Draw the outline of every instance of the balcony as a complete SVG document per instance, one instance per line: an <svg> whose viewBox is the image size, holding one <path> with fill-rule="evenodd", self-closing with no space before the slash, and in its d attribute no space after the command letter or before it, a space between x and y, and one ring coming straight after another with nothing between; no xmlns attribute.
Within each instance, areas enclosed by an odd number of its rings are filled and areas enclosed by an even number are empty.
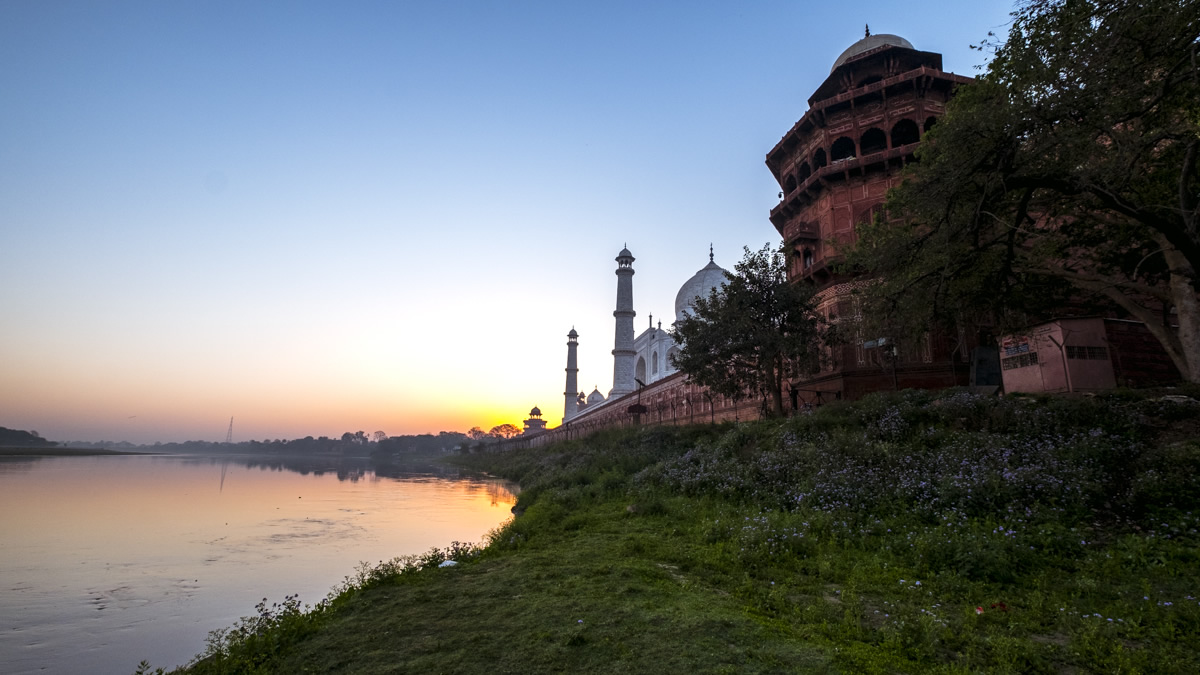
<svg viewBox="0 0 1200 675"><path fill-rule="evenodd" d="M885 164L912 154L919 144L920 141L858 157L853 157L835 161L815 171L791 192L785 195L782 201L770 211L770 219L779 227L775 216L790 214L793 202L808 194L810 198L820 192L819 188L828 184L830 176L841 174L845 179L855 170L865 171L866 167L881 163Z"/></svg>

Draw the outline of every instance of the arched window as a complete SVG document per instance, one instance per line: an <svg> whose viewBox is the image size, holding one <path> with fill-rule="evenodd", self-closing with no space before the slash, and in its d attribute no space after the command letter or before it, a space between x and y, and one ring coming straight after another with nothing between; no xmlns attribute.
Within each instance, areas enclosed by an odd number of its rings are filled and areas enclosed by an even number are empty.
<svg viewBox="0 0 1200 675"><path fill-rule="evenodd" d="M812 172L807 162L803 162L798 171L798 179L800 183L802 183L809 178Z"/></svg>
<svg viewBox="0 0 1200 675"><path fill-rule="evenodd" d="M892 144L893 148L914 143L919 141L920 131L916 123L909 119L902 119L895 124L891 130Z"/></svg>
<svg viewBox="0 0 1200 675"><path fill-rule="evenodd" d="M804 248L802 255L802 269L808 269L812 267L814 260L814 251L810 248Z"/></svg>
<svg viewBox="0 0 1200 675"><path fill-rule="evenodd" d="M930 117L925 120L924 126L924 131L927 132L935 125L937 121L935 117Z"/></svg>
<svg viewBox="0 0 1200 675"><path fill-rule="evenodd" d="M664 370L670 370L675 368L674 361L677 357L679 353L678 347L670 347L667 353L667 361L664 366Z"/></svg>
<svg viewBox="0 0 1200 675"><path fill-rule="evenodd" d="M788 174L785 179L784 183L784 187L785 195L790 193L795 190L797 186L797 182L794 176Z"/></svg>
<svg viewBox="0 0 1200 675"><path fill-rule="evenodd" d="M657 374L659 371L659 358L656 350L652 355L652 370L653 374Z"/></svg>
<svg viewBox="0 0 1200 675"><path fill-rule="evenodd" d="M831 149L830 155L831 161L835 162L856 157L856 150L854 142L850 137L840 137L834 143Z"/></svg>
<svg viewBox="0 0 1200 675"><path fill-rule="evenodd" d="M816 150L813 156L813 171L817 170L827 165L827 156L825 151L822 147Z"/></svg>
<svg viewBox="0 0 1200 675"><path fill-rule="evenodd" d="M643 382L643 384L646 380L646 363L644 357L639 356L635 368L635 378Z"/></svg>
<svg viewBox="0 0 1200 675"><path fill-rule="evenodd" d="M860 140L860 146L863 155L867 155L882 151L887 149L887 141L885 133L880 128L869 128L862 136Z"/></svg>

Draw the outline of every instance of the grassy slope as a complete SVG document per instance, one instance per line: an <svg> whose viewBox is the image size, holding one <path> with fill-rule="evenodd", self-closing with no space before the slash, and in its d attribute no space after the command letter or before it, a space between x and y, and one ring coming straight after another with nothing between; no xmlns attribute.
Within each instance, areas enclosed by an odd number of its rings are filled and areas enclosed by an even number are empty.
<svg viewBox="0 0 1200 675"><path fill-rule="evenodd" d="M558 672L690 672L775 670L786 664L820 672L829 664L826 653L746 614L742 602L686 567L698 554L684 536L663 536L671 518L631 519L621 504L607 503L555 531L542 534L519 551L495 556L455 568L430 570L407 576L406 583L374 587L354 597L329 627L303 643L280 662L279 672Z"/></svg>
<svg viewBox="0 0 1200 675"><path fill-rule="evenodd" d="M340 596L312 612L268 612L238 639L216 641L216 656L193 666L193 672L963 672L1200 672L1200 548L1200 444L1194 440L1198 406L1116 398L1094 401L1001 401L907 393L828 409L806 418L737 426L611 432L552 448L460 458L460 462L522 481L521 517L495 534L483 551L452 553L462 564L438 569L443 553L360 574Z"/></svg>

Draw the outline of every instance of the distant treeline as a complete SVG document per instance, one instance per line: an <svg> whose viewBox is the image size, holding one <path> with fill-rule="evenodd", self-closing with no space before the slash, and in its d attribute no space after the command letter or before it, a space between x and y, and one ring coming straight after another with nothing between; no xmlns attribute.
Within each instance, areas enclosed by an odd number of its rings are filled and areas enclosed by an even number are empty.
<svg viewBox="0 0 1200 675"><path fill-rule="evenodd" d="M70 442L70 447L105 449L138 449L170 453L202 454L225 453L297 455L322 454L336 454L354 456L385 455L408 453L433 453L450 452L472 443L472 439L465 433L443 431L436 434L403 435L390 437L380 430L370 435L359 431L345 433L339 438L309 436L295 440L277 439L254 440L231 443L204 441L191 441L137 445L127 442ZM28 432L12 432L24 434Z"/></svg>
<svg viewBox="0 0 1200 675"><path fill-rule="evenodd" d="M41 437L37 431L28 431L9 429L4 427L0 427L0 447L53 447L59 444L49 441Z"/></svg>

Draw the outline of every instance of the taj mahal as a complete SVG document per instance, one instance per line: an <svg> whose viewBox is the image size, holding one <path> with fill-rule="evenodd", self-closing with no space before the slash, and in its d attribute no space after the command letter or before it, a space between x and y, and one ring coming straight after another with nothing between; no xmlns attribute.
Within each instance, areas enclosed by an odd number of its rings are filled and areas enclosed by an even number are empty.
<svg viewBox="0 0 1200 675"><path fill-rule="evenodd" d="M617 285L613 358L613 385L606 397L597 389L586 395L578 389L578 370L577 361L578 335L574 328L568 333L564 415L562 419L564 423L585 412L589 412L677 372L671 357L679 350L671 333L662 328L662 322L651 324L635 337L633 299L634 256L626 247L617 254ZM675 323L694 313L693 303L697 297L707 297L711 291L724 284L726 271L714 262L710 245L709 261L682 285L675 298Z"/></svg>

